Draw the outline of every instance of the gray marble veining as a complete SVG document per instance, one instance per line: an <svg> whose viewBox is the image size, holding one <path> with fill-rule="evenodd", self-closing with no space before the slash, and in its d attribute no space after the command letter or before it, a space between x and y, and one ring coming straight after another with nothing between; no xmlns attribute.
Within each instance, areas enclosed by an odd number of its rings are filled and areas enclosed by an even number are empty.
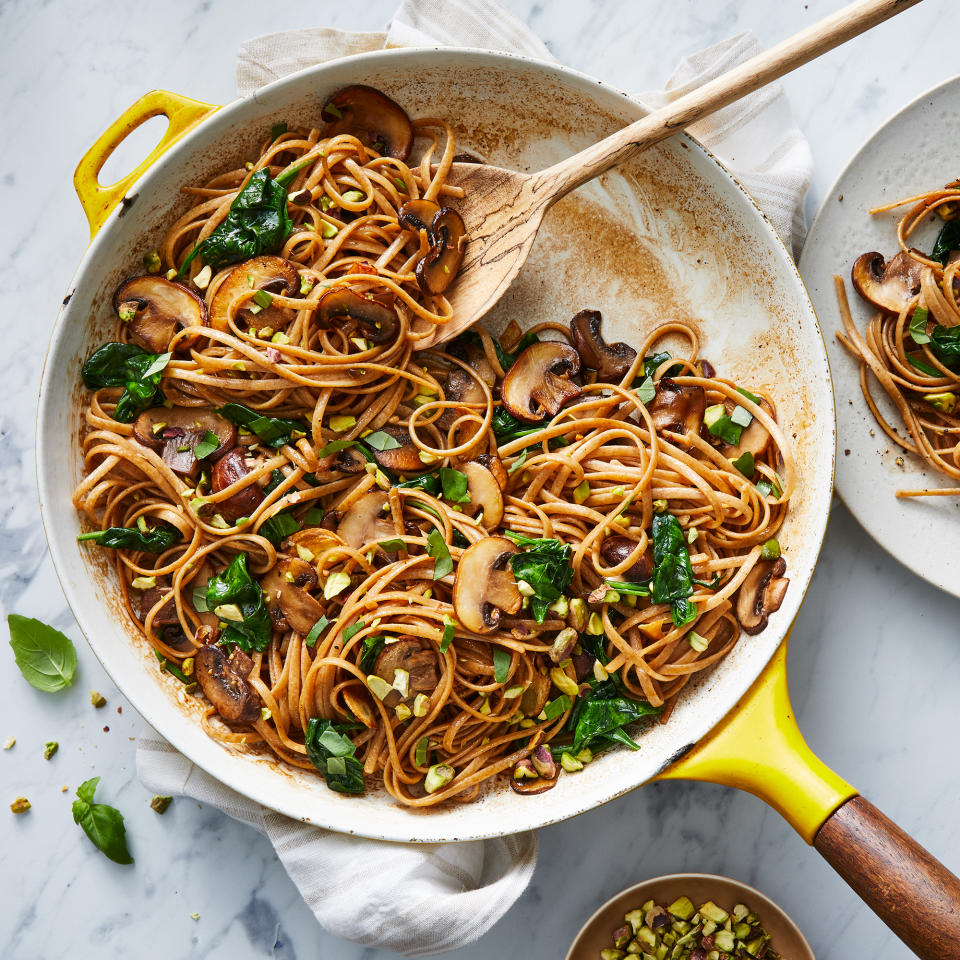
<svg viewBox="0 0 960 960"><path fill-rule="evenodd" d="M387 956L332 938L318 928L263 837L194 801L176 801L162 819L152 812L134 769L134 740L141 722L110 683L72 622L46 554L36 501L32 447L36 392L50 327L88 234L70 182L75 163L97 133L144 91L159 86L220 104L233 98L233 56L240 41L257 34L324 23L346 29L378 29L394 9L394 0L349 4L238 0L121 4L98 0L2 0L0 34L6 41L0 68L0 173L3 402L0 417L0 608L42 618L66 631L77 643L80 665L74 689L59 697L40 694L21 681L8 653L0 653L0 741L15 735L18 744L0 757L0 954L7 960L73 957L126 958L328 957L349 960ZM956 691L960 683L959 602L918 581L880 550L837 504L815 581L795 628L790 656L791 689L800 723L813 749L956 871L960 871L960 769L955 762ZM458 953L459 960L561 956L582 920L606 897L636 880L675 870L717 871L759 886L792 913L822 960L905 958L907 952L778 816L752 797L707 784L655 784L591 813L542 831L540 863L527 895L481 942ZM507 0L507 5L536 29L559 60L632 91L661 85L680 56L748 28L770 44L839 6L834 0L594 0ZM885 117L956 70L955 32L944 28L949 0L928 2L786 79L797 120L812 144L816 165L807 211L812 213L846 160ZM72 792L83 779L100 774L104 798L124 811L137 865L119 869L92 848L69 817ZM31 813L14 819L5 806L18 793L32 799ZM103 691L109 706L94 712L86 696L90 688ZM40 752L46 739L60 740L60 752L47 763Z"/></svg>

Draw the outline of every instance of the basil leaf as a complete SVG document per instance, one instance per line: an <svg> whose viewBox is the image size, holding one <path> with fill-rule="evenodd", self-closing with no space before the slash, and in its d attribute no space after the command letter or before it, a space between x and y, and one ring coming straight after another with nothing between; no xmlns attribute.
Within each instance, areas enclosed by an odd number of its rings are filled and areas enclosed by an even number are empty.
<svg viewBox="0 0 960 960"><path fill-rule="evenodd" d="M348 641L358 632L364 628L365 624L365 620L360 620L344 629L342 634L344 642Z"/></svg>
<svg viewBox="0 0 960 960"><path fill-rule="evenodd" d="M193 451L194 457L198 460L204 459L217 450L220 444L219 438L213 431L207 430L202 440L193 446Z"/></svg>
<svg viewBox="0 0 960 960"><path fill-rule="evenodd" d="M748 450L732 462L739 472L748 479L752 478L755 471L755 462L753 453Z"/></svg>
<svg viewBox="0 0 960 960"><path fill-rule="evenodd" d="M520 455L510 466L507 471L509 476L511 475L523 467L528 455L528 448L521 451Z"/></svg>
<svg viewBox="0 0 960 960"><path fill-rule="evenodd" d="M434 559L433 580L441 579L453 571L452 557L440 531L434 527L427 536L428 545L427 550L428 555Z"/></svg>
<svg viewBox="0 0 960 960"><path fill-rule="evenodd" d="M362 644L362 651L360 659L360 667L363 672L368 675L374 672L376 661L386 644L385 636L368 636L363 639Z"/></svg>
<svg viewBox="0 0 960 960"><path fill-rule="evenodd" d="M265 416L241 404L230 402L214 410L217 414L234 423L247 429L273 448L278 448L294 439L298 439L306 435L307 427L302 421Z"/></svg>
<svg viewBox="0 0 960 960"><path fill-rule="evenodd" d="M504 683L507 679L512 659L510 651L500 647L493 647L493 659L494 677L497 683Z"/></svg>
<svg viewBox="0 0 960 960"><path fill-rule="evenodd" d="M215 612L218 607L229 604L236 605L243 616L243 621L226 620L220 636L220 643L233 643L248 653L252 650L263 651L272 637L272 628L269 614L263 600L262 590L259 583L251 578L247 570L247 554L238 552L226 569L211 578L208 584L205 598L209 610Z"/></svg>
<svg viewBox="0 0 960 960"><path fill-rule="evenodd" d="M212 233L192 249L177 272L181 278L192 261L198 254L215 270L225 265L253 258L262 254L276 252L292 231L293 225L287 211L287 193L283 182L292 171L274 181L267 170L262 169L255 171L232 202L228 214Z"/></svg>
<svg viewBox="0 0 960 960"><path fill-rule="evenodd" d="M737 391L742 395L749 399L754 403L759 405L761 401L760 397L745 389L741 387L736 387Z"/></svg>
<svg viewBox="0 0 960 960"><path fill-rule="evenodd" d="M260 526L257 532L268 539L275 546L279 546L284 539L301 529L300 523L293 517L289 511L284 511L267 518Z"/></svg>
<svg viewBox="0 0 960 960"><path fill-rule="evenodd" d="M733 446L739 445L742 433L743 426L737 423L728 415L724 414L708 427L709 432Z"/></svg>
<svg viewBox="0 0 960 960"><path fill-rule="evenodd" d="M562 694L557 698L549 702L545 705L543 713L546 719L549 720L555 719L560 716L571 707L571 701L568 695Z"/></svg>
<svg viewBox="0 0 960 960"><path fill-rule="evenodd" d="M653 379L658 367L668 360L672 359L672 355L668 352L662 351L644 357L644 376ZM662 374L662 378L666 378L678 375L683 369L682 365L676 364L669 368Z"/></svg>
<svg viewBox="0 0 960 960"><path fill-rule="evenodd" d="M960 248L960 220L955 219L945 223L938 236L931 254L931 259L939 261L942 265L946 266L951 252Z"/></svg>
<svg viewBox="0 0 960 960"><path fill-rule="evenodd" d="M21 673L30 685L43 692L55 692L71 684L76 670L77 657L73 642L61 632L38 620L11 613L8 617L9 642L14 654L16 663Z"/></svg>
<svg viewBox="0 0 960 960"><path fill-rule="evenodd" d="M649 404L655 398L656 392L656 388L651 377L647 375L635 389L635 392L642 403Z"/></svg>
<svg viewBox="0 0 960 960"><path fill-rule="evenodd" d="M349 725L337 724L330 720L315 718L310 718L305 737L306 756L323 776L329 788L337 792L348 794L363 794L365 789L363 777L363 767L356 758L354 743L342 732L351 729ZM341 762L330 765L330 760L337 760Z"/></svg>
<svg viewBox="0 0 960 960"><path fill-rule="evenodd" d="M100 777L96 777L84 782L77 790L77 799L73 802L72 811L74 822L80 825L94 845L111 860L122 865L130 864L134 862L127 848L123 815L112 806L92 802Z"/></svg>
<svg viewBox="0 0 960 960"><path fill-rule="evenodd" d="M315 644L323 630L328 626L330 622L326 616L322 615L320 619L313 625L304 639L305 645L309 648Z"/></svg>
<svg viewBox="0 0 960 960"><path fill-rule="evenodd" d="M372 433L363 438L364 442L373 449L379 452L400 448L401 444L397 439L383 430L379 430Z"/></svg>
<svg viewBox="0 0 960 960"><path fill-rule="evenodd" d="M439 652L444 655L455 637L455 627L453 623L446 622L444 626Z"/></svg>
<svg viewBox="0 0 960 960"><path fill-rule="evenodd" d="M405 549L406 546L405 541L399 538L387 539L389 540L378 541L378 545L387 553L394 552Z"/></svg>
<svg viewBox="0 0 960 960"><path fill-rule="evenodd" d="M465 474L456 469L444 467L440 471L440 480L443 492L443 497L451 503L470 503L471 499L468 490L468 480Z"/></svg>
<svg viewBox="0 0 960 960"><path fill-rule="evenodd" d="M507 535L519 545L529 546L528 550L511 556L510 563L515 579L527 582L534 591L530 606L535 619L539 624L545 620L548 607L561 596L572 580L573 572L569 565L572 548L555 539L543 538L528 538L508 531Z"/></svg>
<svg viewBox="0 0 960 960"><path fill-rule="evenodd" d="M182 539L182 534L177 528L159 523L156 527L143 530L137 527L111 527L104 530L90 532L78 535L78 542L91 541L102 547L113 549L128 549L158 554L163 552L173 544Z"/></svg>
<svg viewBox="0 0 960 960"><path fill-rule="evenodd" d="M348 448L356 444L358 440L338 439L330 442L320 449L317 453L317 457L321 459Z"/></svg>
<svg viewBox="0 0 960 960"><path fill-rule="evenodd" d="M95 350L83 365L81 372L85 385L90 388L124 386L124 390L119 399L113 415L115 421L127 423L135 419L140 411L163 402L165 398L159 387L163 371L171 357L170 353L154 355L133 344L110 342Z"/></svg>

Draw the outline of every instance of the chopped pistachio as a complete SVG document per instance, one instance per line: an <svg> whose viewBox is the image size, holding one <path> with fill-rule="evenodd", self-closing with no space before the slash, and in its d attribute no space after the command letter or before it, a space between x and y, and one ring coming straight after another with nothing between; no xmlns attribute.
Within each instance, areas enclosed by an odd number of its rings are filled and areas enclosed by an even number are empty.
<svg viewBox="0 0 960 960"><path fill-rule="evenodd" d="M339 231L338 227L327 221L322 221L321 234L324 239L331 239L337 235Z"/></svg>
<svg viewBox="0 0 960 960"><path fill-rule="evenodd" d="M271 338L275 332L273 327L269 326L265 326L260 328L257 332L257 338L266 340Z"/></svg>
<svg viewBox="0 0 960 960"><path fill-rule="evenodd" d="M587 625L589 613L585 600L581 598L574 598L569 601L568 622L573 629L579 632L583 632Z"/></svg>
<svg viewBox="0 0 960 960"><path fill-rule="evenodd" d="M337 596L345 590L349 588L351 584L351 579L350 575L343 571L337 571L328 575L324 588L324 598L329 600Z"/></svg>
<svg viewBox="0 0 960 960"><path fill-rule="evenodd" d="M350 340L361 351L369 350L371 346L370 342L366 338L354 337Z"/></svg>
<svg viewBox="0 0 960 960"><path fill-rule="evenodd" d="M405 698L409 695L409 686L410 676L408 671L400 668L395 668L392 687L396 690Z"/></svg>
<svg viewBox="0 0 960 960"><path fill-rule="evenodd" d="M208 287L212 277L212 267L208 264L201 269L193 279L194 285L199 289L204 290Z"/></svg>
<svg viewBox="0 0 960 960"><path fill-rule="evenodd" d="M588 481L586 479L573 490L573 499L576 504L582 504L589 498L591 491Z"/></svg>
<svg viewBox="0 0 960 960"><path fill-rule="evenodd" d="M378 699L383 700L393 691L393 687L382 678L374 674L367 676L366 681L368 688Z"/></svg>
<svg viewBox="0 0 960 960"><path fill-rule="evenodd" d="M227 621L243 623L245 617L237 604L223 604L216 607L213 612L219 619Z"/></svg>
<svg viewBox="0 0 960 960"><path fill-rule="evenodd" d="M189 677L194 675L195 669L195 657L188 657L183 660L181 666L181 671L184 675Z"/></svg>
<svg viewBox="0 0 960 960"><path fill-rule="evenodd" d="M349 202L359 203L365 199L365 195L362 191L354 189L346 191L341 195L343 199Z"/></svg>
<svg viewBox="0 0 960 960"><path fill-rule="evenodd" d="M296 550L299 557L301 559L310 564L315 559L315 555L309 549L302 545L297 544Z"/></svg>
<svg viewBox="0 0 960 960"><path fill-rule="evenodd" d="M583 763L581 762L569 752L564 751L561 755L560 763L564 770L571 773L581 771L583 768Z"/></svg>
<svg viewBox="0 0 960 960"><path fill-rule="evenodd" d="M301 295L305 296L309 294L315 284L315 280L311 277L307 275L301 275L300 291Z"/></svg>
<svg viewBox="0 0 960 960"><path fill-rule="evenodd" d="M16 742L15 737L9 737L3 744L3 750L9 750L13 748Z"/></svg>
<svg viewBox="0 0 960 960"><path fill-rule="evenodd" d="M664 499L655 499L652 504L654 513L661 514L666 512L668 508L668 502Z"/></svg>
<svg viewBox="0 0 960 960"><path fill-rule="evenodd" d="M90 691L90 701L93 707L99 709L106 705L107 701L103 695L97 691Z"/></svg>
<svg viewBox="0 0 960 960"><path fill-rule="evenodd" d="M200 916L198 912L194 912L189 915L191 919L195 921L199 921Z"/></svg>
<svg viewBox="0 0 960 960"><path fill-rule="evenodd" d="M599 682L604 682L610 677L602 663L598 660L594 660L592 671L595 679Z"/></svg>
<svg viewBox="0 0 960 960"><path fill-rule="evenodd" d="M268 708L262 707L260 712L261 714L261 720L265 722L272 719L272 711Z"/></svg>
<svg viewBox="0 0 960 960"><path fill-rule="evenodd" d="M156 576L138 576L131 581L131 587L138 590L147 590L156 587Z"/></svg>
<svg viewBox="0 0 960 960"><path fill-rule="evenodd" d="M586 632L591 635L604 635L604 630L602 620L598 612L592 612L589 617L587 625Z"/></svg>
<svg viewBox="0 0 960 960"><path fill-rule="evenodd" d="M150 808L159 815L163 815L166 811L172 801L172 796L154 795L150 802Z"/></svg>
<svg viewBox="0 0 960 960"><path fill-rule="evenodd" d="M489 715L491 712L491 707L489 702L489 698L484 697L483 701L478 711L483 715Z"/></svg>
<svg viewBox="0 0 960 960"><path fill-rule="evenodd" d="M123 304L118 311L118 316L121 322L128 322L134 318L136 314L136 307Z"/></svg>
<svg viewBox="0 0 960 960"><path fill-rule="evenodd" d="M377 485L382 489L389 490L391 485L389 480L385 474L378 468L374 473L374 478Z"/></svg>
<svg viewBox="0 0 960 960"><path fill-rule="evenodd" d="M709 647L709 640L705 638L692 629L688 635L688 641L691 648L698 652L703 652Z"/></svg>
<svg viewBox="0 0 960 960"><path fill-rule="evenodd" d="M10 810L15 814L21 814L27 812L31 807L30 801L25 797L20 796L16 798L10 805Z"/></svg>
<svg viewBox="0 0 960 960"><path fill-rule="evenodd" d="M563 693L573 698L578 696L579 690L578 684L571 678L559 667L554 667L550 672L551 679L556 687Z"/></svg>
<svg viewBox="0 0 960 960"><path fill-rule="evenodd" d="M291 341L288 335L282 331L277 331L271 338L271 342L281 345L287 345L291 343Z"/></svg>
<svg viewBox="0 0 960 960"><path fill-rule="evenodd" d="M178 272L176 268L172 268L166 272L165 276L167 280L175 280L177 276Z"/></svg>
<svg viewBox="0 0 960 960"><path fill-rule="evenodd" d="M230 525L220 513L215 513L209 522L212 527L219 529L229 529Z"/></svg>
<svg viewBox="0 0 960 960"><path fill-rule="evenodd" d="M533 597L536 592L533 586L524 580L521 579L516 581L517 588L522 597Z"/></svg>
<svg viewBox="0 0 960 960"><path fill-rule="evenodd" d="M516 685L508 688L504 691L503 696L504 699L515 699L522 696L525 688L523 685Z"/></svg>
<svg viewBox="0 0 960 960"><path fill-rule="evenodd" d="M410 709L406 704L401 702L395 706L395 714L400 721L405 721L409 719L412 714Z"/></svg>
<svg viewBox="0 0 960 960"><path fill-rule="evenodd" d="M161 267L161 259L158 252L153 251L144 255L142 259L143 264L146 271L151 274L155 274L158 273Z"/></svg>
<svg viewBox="0 0 960 960"><path fill-rule="evenodd" d="M939 393L931 393L925 395L926 401L938 411L949 414L953 414L957 406L957 395L951 392L943 392Z"/></svg>
<svg viewBox="0 0 960 960"><path fill-rule="evenodd" d="M562 596L548 606L548 610L553 613L562 618L566 618L569 611L569 601L566 596Z"/></svg>
<svg viewBox="0 0 960 960"><path fill-rule="evenodd" d="M418 459L427 466L436 462L438 458L426 451L418 451Z"/></svg>
<svg viewBox="0 0 960 960"><path fill-rule="evenodd" d="M355 426L357 422L355 416L343 415L337 415L330 418L329 422L330 428L336 432L344 432Z"/></svg>
<svg viewBox="0 0 960 960"><path fill-rule="evenodd" d="M779 558L781 554L781 549L777 539L771 538L762 545L761 556L763 560L774 560Z"/></svg>
<svg viewBox="0 0 960 960"><path fill-rule="evenodd" d="M43 758L46 760L50 760L54 754L59 750L59 744L55 741L49 741L45 743L43 751Z"/></svg>
<svg viewBox="0 0 960 960"><path fill-rule="evenodd" d="M429 698L426 694L420 693L414 698L413 711L413 715L419 718L427 715L429 703Z"/></svg>
<svg viewBox="0 0 960 960"><path fill-rule="evenodd" d="M429 794L436 792L451 781L454 777L456 772L454 768L447 764L435 764L429 768L424 783L425 791Z"/></svg>

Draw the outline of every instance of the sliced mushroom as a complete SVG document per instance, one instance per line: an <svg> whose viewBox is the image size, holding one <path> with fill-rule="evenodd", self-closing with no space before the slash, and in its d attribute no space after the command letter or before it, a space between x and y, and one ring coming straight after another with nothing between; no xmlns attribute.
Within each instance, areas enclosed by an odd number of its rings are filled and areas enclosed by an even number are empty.
<svg viewBox="0 0 960 960"><path fill-rule="evenodd" d="M353 85L341 89L334 93L322 110L321 117L326 122L321 135L326 139L342 134L350 134L382 155L404 160L409 156L413 141L413 128L405 111L389 97L374 88L364 85Z"/></svg>
<svg viewBox="0 0 960 960"><path fill-rule="evenodd" d="M350 712L362 723L371 730L374 726L376 721L368 695L356 686L348 685L342 689L341 694Z"/></svg>
<svg viewBox="0 0 960 960"><path fill-rule="evenodd" d="M539 776L533 779L522 778L521 780L511 776L510 781L512 789L519 794L526 795L536 795L541 794L553 788L556 784L557 778L555 777L551 779Z"/></svg>
<svg viewBox="0 0 960 960"><path fill-rule="evenodd" d="M874 306L892 313L900 313L920 291L923 266L906 252L901 251L886 264L882 254L875 252L864 253L855 261L851 273L853 285L861 296Z"/></svg>
<svg viewBox="0 0 960 960"><path fill-rule="evenodd" d="M113 300L114 307L118 314L127 315L132 312L133 316L125 321L132 340L150 352L160 354L166 352L178 326L182 327L207 325L207 312L203 300L186 286L155 275L143 275L125 280L116 290Z"/></svg>
<svg viewBox="0 0 960 960"><path fill-rule="evenodd" d="M379 466L397 473L421 473L429 469L430 465L423 463L419 456L419 450L413 442L407 429L401 426L388 424L380 429L398 442L399 446L391 449L378 450L372 449L373 456Z"/></svg>
<svg viewBox="0 0 960 960"><path fill-rule="evenodd" d="M435 216L431 224L430 234L432 242L430 249L417 265L415 272L419 287L424 293L436 295L444 292L454 280L461 264L466 243L466 228L462 217L451 208L442 208Z"/></svg>
<svg viewBox="0 0 960 960"><path fill-rule="evenodd" d="M755 417L748 426L742 430L739 444L735 446L724 444L722 451L725 456L732 460L736 460L746 452L750 452L756 460L767 448L771 439L769 432ZM760 398L759 405L772 419L776 419L774 409L766 399Z"/></svg>
<svg viewBox="0 0 960 960"><path fill-rule="evenodd" d="M195 671L197 679L205 695L223 719L232 723L252 723L260 717L260 705L257 697L244 676L236 668L240 666L233 664L221 647L214 645L205 645L198 650L195 656Z"/></svg>
<svg viewBox="0 0 960 960"><path fill-rule="evenodd" d="M281 629L286 625L305 637L323 615L323 610L319 603L306 589L318 586L318 577L312 565L297 557L282 556L261 581L263 596L275 625Z"/></svg>
<svg viewBox="0 0 960 960"><path fill-rule="evenodd" d="M542 674L535 672L530 683L524 691L520 699L520 710L526 716L535 718L544 708L548 699L551 686L551 679L549 674Z"/></svg>
<svg viewBox="0 0 960 960"><path fill-rule="evenodd" d="M357 550L367 543L394 538L396 534L393 522L383 513L388 501L387 492L376 490L368 493L361 497L346 510L337 528L337 534L347 546Z"/></svg>
<svg viewBox="0 0 960 960"><path fill-rule="evenodd" d="M396 311L368 295L361 295L347 287L338 287L324 294L318 302L320 324L325 329L334 324L336 320L346 317L353 319L362 329L364 334L371 342L379 344L391 341L399 325Z"/></svg>
<svg viewBox="0 0 960 960"><path fill-rule="evenodd" d="M237 430L234 424L218 416L210 408L170 407L153 407L142 412L133 424L133 435L138 442L155 450L163 452L163 458L174 471L183 475L191 475L196 472L197 462L192 448L206 437L207 432L213 433L219 441L217 448L205 459L216 460L236 444Z"/></svg>
<svg viewBox="0 0 960 960"><path fill-rule="evenodd" d="M140 598L140 611L139 620L145 621L147 614L166 597L166 600L154 616L152 623L155 627L170 625L179 623L179 618L177 614L172 588L168 586L157 586L145 590Z"/></svg>
<svg viewBox="0 0 960 960"><path fill-rule="evenodd" d="M547 415L555 416L566 402L581 394L581 387L569 378L580 372L580 357L572 347L556 341L544 341L532 344L521 352L504 379L501 390L501 398L504 405L513 416L528 422L537 422Z"/></svg>
<svg viewBox="0 0 960 960"><path fill-rule="evenodd" d="M278 256L262 255L246 261L235 267L217 289L210 306L210 323L213 328L224 331L228 330L231 307L238 298L243 297L243 305L234 311L234 319L244 321L248 327L282 329L295 317L295 311L272 304L262 308L250 296L252 291L264 291L272 295L291 296L299 290L299 274L294 264Z"/></svg>
<svg viewBox="0 0 960 960"><path fill-rule="evenodd" d="M570 322L570 327L573 344L585 366L596 370L600 380L617 382L625 376L636 358L636 350L623 342L607 344L601 333L601 313L595 310L585 309L576 314Z"/></svg>
<svg viewBox="0 0 960 960"><path fill-rule="evenodd" d="M492 471L486 466L477 461L471 461L460 465L458 469L467 476L469 503L463 505L463 512L475 517L480 513L482 525L489 531L497 527L503 515L504 507L500 486Z"/></svg>
<svg viewBox="0 0 960 960"><path fill-rule="evenodd" d="M648 408L656 432L668 431L679 434L698 433L701 427L706 406L705 392L702 387L694 385L680 385L670 378L663 378L658 383L655 396Z"/></svg>
<svg viewBox="0 0 960 960"><path fill-rule="evenodd" d="M285 539L282 544L282 550L286 553L291 555L307 550L314 558L314 562L320 561L327 552L345 545L340 537L329 528L325 528L321 526L313 526L304 528Z"/></svg>
<svg viewBox="0 0 960 960"><path fill-rule="evenodd" d="M447 348L450 353L467 363L471 368L489 388L493 388L497 380L497 376L480 344L474 340L460 337L448 344Z"/></svg>
<svg viewBox="0 0 960 960"><path fill-rule="evenodd" d="M509 481L509 477L506 469L502 461L499 457L489 454L483 454L474 458L474 461L487 468L492 474L496 480L501 490L505 490Z"/></svg>
<svg viewBox="0 0 960 960"><path fill-rule="evenodd" d="M417 232L425 229L429 234L435 216L439 213L441 208L434 202L424 199L416 199L404 203L398 212L398 219L401 225L407 229Z"/></svg>
<svg viewBox="0 0 960 960"><path fill-rule="evenodd" d="M211 485L214 493L220 492L245 477L250 471L247 460L246 449L242 446L236 446L221 457L215 464L211 473ZM263 489L253 483L224 500L214 503L215 510L227 519L235 521L242 517L249 517L264 499Z"/></svg>
<svg viewBox="0 0 960 960"><path fill-rule="evenodd" d="M502 612L513 615L521 608L522 598L509 565L510 557L520 551L509 539L498 537L486 537L464 551L457 567L453 595L456 617L466 629L476 633L489 633L499 626Z"/></svg>
<svg viewBox="0 0 960 960"><path fill-rule="evenodd" d="M336 470L352 475L363 473L368 461L364 455L354 448L350 447L339 451L336 456L333 464Z"/></svg>
<svg viewBox="0 0 960 960"><path fill-rule="evenodd" d="M479 381L461 368L455 366L447 375L444 385L444 399L448 401L455 401L467 404L483 404L485 400L484 393ZM443 412L437 422L442 429L448 430L463 412L453 408L447 408ZM476 424L471 437L478 431L480 425Z"/></svg>
<svg viewBox="0 0 960 960"><path fill-rule="evenodd" d="M436 655L416 638L403 638L396 642L386 644L376 660L374 673L390 684L394 683L396 669L405 670L409 675L408 699L420 693L432 694L439 682L439 676Z"/></svg>
<svg viewBox="0 0 960 960"><path fill-rule="evenodd" d="M780 608L790 579L783 577L786 568L785 560L781 557L774 560L759 560L749 573L740 587L737 595L736 610L737 619L745 632L752 635L760 633L767 625L769 614Z"/></svg>
<svg viewBox="0 0 960 960"><path fill-rule="evenodd" d="M604 564L611 568L626 562L636 549L637 544L625 536L612 536L606 538L601 545L600 554ZM646 549L634 563L621 574L626 580L635 583L642 583L650 580L653 573L654 562L652 549L649 545Z"/></svg>

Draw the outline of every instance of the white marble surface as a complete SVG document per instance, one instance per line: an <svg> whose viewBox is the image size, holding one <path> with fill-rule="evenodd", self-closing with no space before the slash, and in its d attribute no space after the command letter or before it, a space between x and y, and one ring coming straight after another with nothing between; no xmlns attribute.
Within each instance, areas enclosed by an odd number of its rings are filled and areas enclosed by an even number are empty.
<svg viewBox="0 0 960 960"><path fill-rule="evenodd" d="M42 695L23 683L4 644L0 654L0 741L15 735L17 746L0 757L0 954L7 960L82 958L387 957L331 937L319 929L263 838L214 811L182 799L159 819L134 774L134 740L141 722L106 677L74 625L46 555L34 490L33 420L43 352L60 299L86 242L86 227L70 181L75 163L97 133L144 90L161 86L219 104L233 98L233 56L239 41L260 33L324 23L347 29L378 29L393 10L394 0L349 4L216 0L131 3L0 1L2 140L0 170L0 287L3 297L0 375L7 386L0 410L0 606L56 624L76 641L81 662L75 686L61 695ZM790 660L791 688L799 721L813 749L956 871L960 872L959 768L955 760L956 691L960 683L959 602L922 583L879 549L837 504L815 581L794 631ZM679 870L718 872L755 884L784 906L803 928L820 960L904 958L908 952L779 817L749 795L701 784L655 784L574 821L542 831L539 867L526 896L482 941L457 953L460 960L561 957L580 923L600 901L639 879ZM770 44L835 9L836 0L629 0L541 2L509 0L508 5L540 33L558 59L629 90L661 84L679 57L749 27ZM927 0L923 5L786 80L799 123L812 143L817 168L807 208L811 215L846 159L885 117L956 69L955 31L944 28L951 0ZM125 812L136 866L119 869L94 850L70 819L70 798L79 781L101 774L103 795ZM30 814L14 818L5 807L19 793L32 799ZM92 687L108 696L108 708L94 712L86 697ZM46 739L60 740L60 752L47 763L40 752Z"/></svg>

